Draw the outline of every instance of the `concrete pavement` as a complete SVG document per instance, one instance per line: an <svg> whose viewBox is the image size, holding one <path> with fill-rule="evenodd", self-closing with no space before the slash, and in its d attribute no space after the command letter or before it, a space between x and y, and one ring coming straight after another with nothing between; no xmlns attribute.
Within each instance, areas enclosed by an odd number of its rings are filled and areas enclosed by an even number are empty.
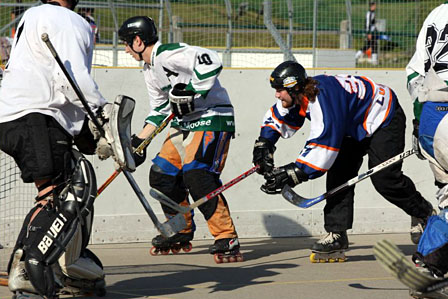
<svg viewBox="0 0 448 299"><path fill-rule="evenodd" d="M321 264L312 264L309 260L309 248L316 239L307 237L263 239L241 239L242 249L245 259L243 263L216 264L208 253L208 247L212 241L193 241L193 250L189 253L181 253L177 255L155 256L149 255L149 243L95 245L90 247L100 258L105 266L106 280L108 285L106 298L116 299L133 298L188 299L209 298L218 299L307 298L348 298L365 299L390 298L399 299L410 298L406 287L389 275L374 258L372 247L380 239L390 239L409 257L417 247L410 242L409 234L378 234L376 235L349 235L350 249L347 253L348 259L345 263ZM0 299L10 299L11 295L6 287L0 287Z"/></svg>

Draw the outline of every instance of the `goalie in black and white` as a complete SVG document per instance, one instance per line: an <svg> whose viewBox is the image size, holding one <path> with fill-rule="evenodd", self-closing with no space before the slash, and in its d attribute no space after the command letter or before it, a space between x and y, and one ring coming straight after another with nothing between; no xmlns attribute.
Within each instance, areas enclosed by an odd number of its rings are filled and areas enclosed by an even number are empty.
<svg viewBox="0 0 448 299"><path fill-rule="evenodd" d="M123 96L118 97L114 104L110 104L103 98L90 74L93 48L93 42L91 28L84 19L73 11L78 0L48 0L42 5L28 9L19 23L10 58L6 66L0 92L0 149L14 158L21 171L21 178L26 183L34 183L37 188L36 204L26 217L9 265L9 286L12 292L31 292L43 298L56 298L59 290L63 288L76 292L95 292L103 296L105 291L104 274L100 260L87 249L93 215L93 202L97 192L95 175L89 162L78 152L72 149L74 143L82 153L97 154L102 160L112 156L123 169L135 170L130 143L130 119L134 106L134 100ZM42 35L51 36L53 44L70 76L66 76L47 46L41 39ZM75 79L84 97L77 97L68 77ZM87 114L94 116L89 120ZM92 125L92 121L100 126Z"/></svg>
<svg viewBox="0 0 448 299"><path fill-rule="evenodd" d="M338 187L357 175L365 155L369 156L369 169L404 151L405 117L394 92L388 87L374 82L366 77L343 75L332 76L324 75L308 77L304 68L298 63L291 61L285 61L275 68L270 77L271 86L276 90L275 95L277 102L266 113L260 135L254 146L253 155L253 163L260 166L260 171L266 180L260 189L269 194L278 194L286 184L292 187L308 180L327 174L327 191ZM353 212L354 185L327 200L324 210L325 228L328 234L312 246L311 262L345 261L344 250L348 249L347 230L352 228ZM371 177L375 189L389 201L402 209L408 214L425 220L432 213L432 205L421 196L410 179L401 173L402 162L398 162ZM276 143L280 137L290 139L302 126L306 118L310 120L310 134L304 148L295 161L285 166L275 167L273 157Z"/></svg>

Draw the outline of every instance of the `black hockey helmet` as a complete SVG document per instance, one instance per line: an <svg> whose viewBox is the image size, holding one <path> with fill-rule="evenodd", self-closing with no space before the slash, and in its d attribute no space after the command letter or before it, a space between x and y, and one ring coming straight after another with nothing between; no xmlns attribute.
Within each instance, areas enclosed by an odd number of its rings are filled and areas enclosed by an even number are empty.
<svg viewBox="0 0 448 299"><path fill-rule="evenodd" d="M292 92L292 88L298 84L300 90L303 86L307 78L307 74L303 66L296 62L292 61L285 61L276 67L272 73L270 77L270 83L272 88L277 89L286 89Z"/></svg>
<svg viewBox="0 0 448 299"><path fill-rule="evenodd" d="M70 0L71 5L71 9L74 10L79 1L80 0ZM41 0L42 3L47 4L49 2L53 2L50 0L51 1L47 0Z"/></svg>
<svg viewBox="0 0 448 299"><path fill-rule="evenodd" d="M153 20L146 16L136 16L128 19L122 24L118 32L119 38L131 46L135 37L138 36L141 38L146 47L156 43L158 39L156 27Z"/></svg>

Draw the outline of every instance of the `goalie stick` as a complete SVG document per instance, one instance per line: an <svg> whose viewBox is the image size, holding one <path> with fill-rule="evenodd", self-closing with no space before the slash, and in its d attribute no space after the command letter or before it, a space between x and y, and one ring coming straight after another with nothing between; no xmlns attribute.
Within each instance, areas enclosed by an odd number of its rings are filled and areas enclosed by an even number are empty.
<svg viewBox="0 0 448 299"><path fill-rule="evenodd" d="M354 185L376 173L416 153L414 149L410 149L391 158L374 167L341 185L319 196L312 198L306 198L301 196L294 191L289 185L285 185L282 190L282 196L288 201L294 205L298 207L304 208L308 208L322 201L327 199L336 194Z"/></svg>
<svg viewBox="0 0 448 299"><path fill-rule="evenodd" d="M58 54L50 40L50 39L47 33L43 33L41 36L42 41L46 44L51 53L54 58L72 87L81 102L88 114L91 120L95 125L103 137L105 133L102 127L99 123L92 111L88 105L87 101L84 96L76 82L74 81L64 65L61 60Z"/></svg>
<svg viewBox="0 0 448 299"><path fill-rule="evenodd" d="M173 112L170 115L166 117L158 127L152 132L150 136L145 139L135 150L134 152L142 152L152 141L160 132L164 130L164 129L175 116ZM102 193L107 186L109 186L112 181L119 175L122 170L118 169L119 170L115 170L113 174L104 182L98 190L97 193L97 197Z"/></svg>
<svg viewBox="0 0 448 299"><path fill-rule="evenodd" d="M186 222L181 223L181 219L177 219L169 223L160 223L157 218L133 177L130 172L122 169L129 183L152 221L161 234L167 237L173 236L175 234L179 231L186 227ZM89 116L103 137L105 136L105 133L89 106L84 96L79 87L70 75L62 62L49 37L47 33L43 33L41 37L42 41L46 44L56 61L66 77L76 94L79 98L87 112Z"/></svg>
<svg viewBox="0 0 448 299"><path fill-rule="evenodd" d="M186 227L186 221L184 217L180 218L181 217L171 219L171 221L164 223L160 223L138 185L135 181L133 177L129 171L123 170L124 174L137 196L150 218L156 227L164 237L170 237L174 235L178 232L182 230Z"/></svg>
<svg viewBox="0 0 448 299"><path fill-rule="evenodd" d="M249 176L258 170L259 166L255 166L250 169L227 183L218 188L204 196L199 199L192 204L186 207L180 205L161 192L155 189L150 189L150 195L163 204L175 210L180 213L175 216L165 223L174 222L178 220L175 218L185 218L181 215L187 213L195 208L196 208L225 191L226 190Z"/></svg>

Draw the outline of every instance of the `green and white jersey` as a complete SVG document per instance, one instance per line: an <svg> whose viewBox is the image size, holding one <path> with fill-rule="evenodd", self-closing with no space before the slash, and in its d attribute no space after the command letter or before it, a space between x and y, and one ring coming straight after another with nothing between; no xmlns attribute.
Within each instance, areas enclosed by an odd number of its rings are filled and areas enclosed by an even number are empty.
<svg viewBox="0 0 448 299"><path fill-rule="evenodd" d="M182 130L195 131L224 131L235 132L234 110L227 92L219 83L218 76L222 69L222 63L217 53L211 50L182 43L162 44L158 41L154 46L151 55L151 64L144 64L144 76L150 99L150 112L145 122L158 126L165 117L171 113L171 108L169 103L168 94L171 88L180 82L187 85L186 89L194 91L196 95L194 100L195 108L194 112L172 122L172 126L180 126Z"/></svg>

